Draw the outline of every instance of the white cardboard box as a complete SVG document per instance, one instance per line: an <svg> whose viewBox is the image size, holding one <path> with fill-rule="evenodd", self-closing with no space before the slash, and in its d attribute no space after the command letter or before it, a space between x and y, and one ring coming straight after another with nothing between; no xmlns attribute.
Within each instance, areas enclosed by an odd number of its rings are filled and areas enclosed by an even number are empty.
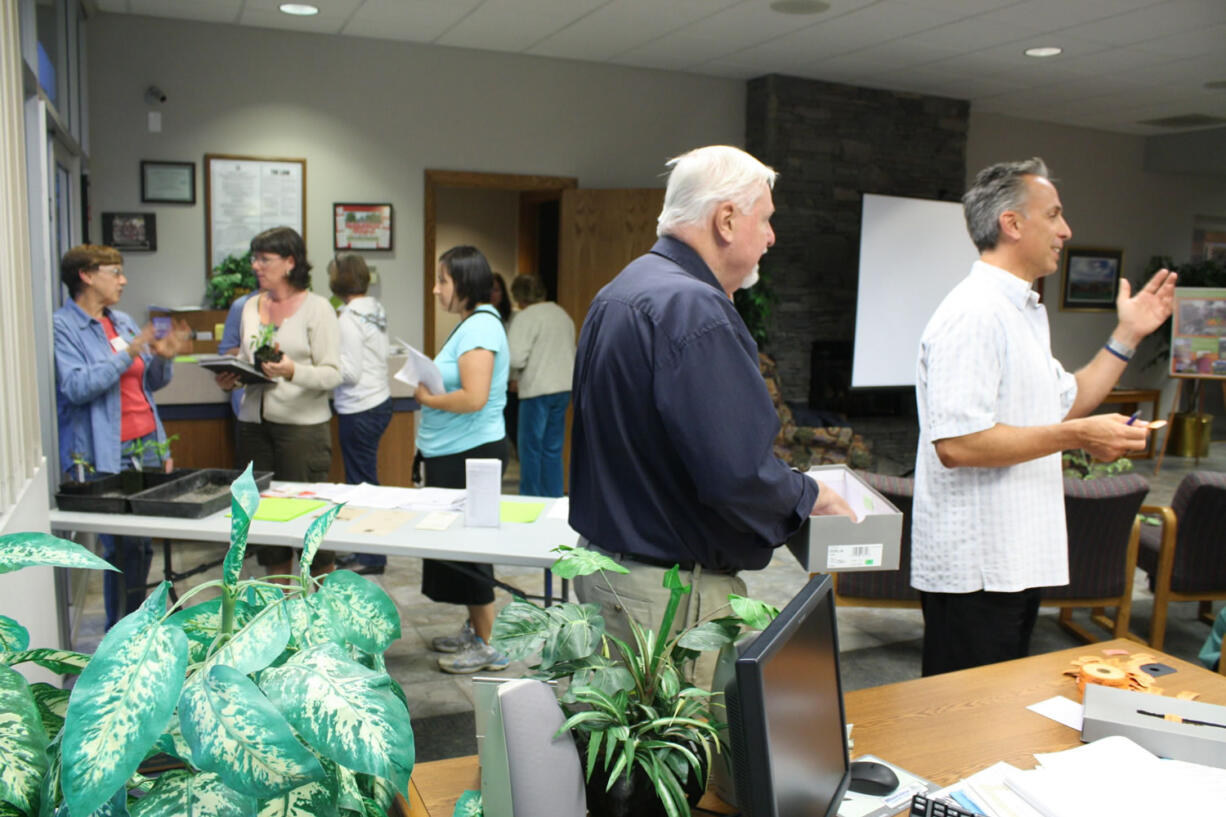
<svg viewBox="0 0 1226 817"><path fill-rule="evenodd" d="M855 522L844 516L812 516L786 544L806 571L823 573L863 571L896 570L899 566L902 525L902 514L895 506L844 465L813 466L808 473L845 499L857 515Z"/></svg>

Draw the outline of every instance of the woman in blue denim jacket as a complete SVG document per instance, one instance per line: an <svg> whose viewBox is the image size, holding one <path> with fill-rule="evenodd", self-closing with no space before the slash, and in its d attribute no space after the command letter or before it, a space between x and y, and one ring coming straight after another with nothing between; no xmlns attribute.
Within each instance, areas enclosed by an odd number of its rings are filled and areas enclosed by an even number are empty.
<svg viewBox="0 0 1226 817"><path fill-rule="evenodd" d="M181 326L156 338L152 324L139 328L127 314L114 309L126 284L120 253L111 247L84 244L67 252L61 262L61 278L72 299L54 313L54 322L60 469L67 477L75 457L88 461L99 475L133 468L133 443L138 443L143 468L172 468L148 442L165 442L165 433L151 393L169 383L172 375L171 361L180 347ZM124 571L125 603L121 604L118 575L108 572L104 578L104 597L108 630L121 616L138 608L144 597L152 550L149 538L99 535L103 556Z"/></svg>

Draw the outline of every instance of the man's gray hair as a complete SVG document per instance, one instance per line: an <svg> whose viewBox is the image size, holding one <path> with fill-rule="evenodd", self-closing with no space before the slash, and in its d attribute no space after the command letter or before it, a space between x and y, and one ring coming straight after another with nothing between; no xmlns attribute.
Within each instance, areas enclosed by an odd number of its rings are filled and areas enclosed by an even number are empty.
<svg viewBox="0 0 1226 817"><path fill-rule="evenodd" d="M720 202L731 201L741 212L748 213L752 210L761 194L762 184L772 189L778 173L744 151L734 147L718 145L698 148L669 160L670 172L662 211L658 219L657 235L662 236L672 234L678 227L700 223L709 217Z"/></svg>
<svg viewBox="0 0 1226 817"><path fill-rule="evenodd" d="M1041 158L1036 157L1025 161L1005 162L992 165L979 172L971 188L967 190L962 199L967 227L974 244L980 252L995 249L1000 239L1000 215L1007 211L1021 212L1026 194L1024 177L1031 176L1049 178L1048 168Z"/></svg>

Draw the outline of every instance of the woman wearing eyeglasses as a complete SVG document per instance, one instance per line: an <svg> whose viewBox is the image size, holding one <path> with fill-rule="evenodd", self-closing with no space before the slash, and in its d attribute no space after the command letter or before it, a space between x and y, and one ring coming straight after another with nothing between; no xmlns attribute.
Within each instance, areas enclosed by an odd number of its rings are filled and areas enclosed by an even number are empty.
<svg viewBox="0 0 1226 817"><path fill-rule="evenodd" d="M331 465L330 393L341 381L338 322L329 300L310 291L310 269L303 238L290 227L277 227L262 232L251 240L252 264L261 292L242 307L240 359L256 364L274 383L246 385L238 413L240 463L253 462L255 471L272 471L277 481L326 482ZM286 547L263 546L256 550L257 559L270 575L285 576L292 570L292 551ZM316 555L312 572L319 574L333 569L335 553L321 550ZM228 392L239 385L237 374L217 374L217 383ZM256 354L265 345L272 355Z"/></svg>
<svg viewBox="0 0 1226 817"><path fill-rule="evenodd" d="M133 458L139 459L143 469L173 469L172 461L163 459L152 443L165 443L166 436L151 393L171 382L173 360L187 331L181 323L164 332L156 332L152 324L139 327L127 314L115 308L127 283L121 254L110 246L80 245L67 252L61 261L61 279L71 299L53 315L56 371L60 472L68 477L75 460L88 462L96 476L134 468ZM103 556L123 572L123 593L117 573L107 572L103 579L107 630L122 616L137 609L143 600L152 553L151 540L144 537L118 537L99 535Z"/></svg>

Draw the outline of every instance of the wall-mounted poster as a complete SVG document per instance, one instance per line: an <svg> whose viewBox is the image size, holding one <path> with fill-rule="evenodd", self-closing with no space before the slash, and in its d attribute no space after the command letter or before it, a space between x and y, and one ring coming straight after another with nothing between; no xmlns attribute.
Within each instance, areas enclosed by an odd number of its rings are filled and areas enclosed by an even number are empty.
<svg viewBox="0 0 1226 817"><path fill-rule="evenodd" d="M1226 379L1226 289L1200 288L1182 288L1176 287L1172 324L1171 355L1170 372L1172 376Z"/></svg>
<svg viewBox="0 0 1226 817"><path fill-rule="evenodd" d="M206 251L209 271L230 255L243 255L249 248L251 239L264 230L279 226L290 226L306 239L304 222L305 204L305 159L272 159L206 153L204 162L206 210Z"/></svg>
<svg viewBox="0 0 1226 817"><path fill-rule="evenodd" d="M122 251L157 251L156 223L156 215L152 213L114 212L103 212L102 217L102 243Z"/></svg>
<svg viewBox="0 0 1226 817"><path fill-rule="evenodd" d="M334 203L334 250L393 250L392 215L392 204L382 204Z"/></svg>

